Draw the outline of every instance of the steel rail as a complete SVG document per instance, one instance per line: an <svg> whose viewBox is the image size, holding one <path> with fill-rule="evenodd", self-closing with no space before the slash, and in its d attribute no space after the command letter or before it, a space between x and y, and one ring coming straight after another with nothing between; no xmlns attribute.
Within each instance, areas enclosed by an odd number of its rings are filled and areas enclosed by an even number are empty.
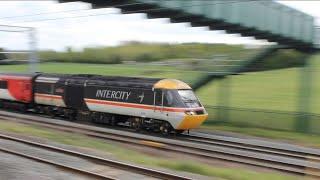
<svg viewBox="0 0 320 180"><path fill-rule="evenodd" d="M217 145L232 148L240 149L254 152L258 152L271 154L300 159L305 159L313 161L319 161L320 163L320 154L313 153L309 152L296 151L296 150L280 148L255 144L250 143L238 142L220 138L208 137L196 135L191 135L183 134L183 135L180 139L185 141L198 143L203 144Z"/></svg>
<svg viewBox="0 0 320 180"><path fill-rule="evenodd" d="M21 153L16 151L10 150L9 149L0 147L0 151L5 153L13 155L18 156L35 161L46 164L58 167L59 168L69 171L75 172L83 175L98 179L104 179L113 180L117 180L114 178L102 175L92 172L70 166L69 166L59 163L45 159L30 155L24 154L26 153Z"/></svg>
<svg viewBox="0 0 320 180"><path fill-rule="evenodd" d="M80 127L80 125L69 125L63 124L63 126L56 121L50 122L39 120L40 117L27 117L24 115L20 115L17 120L17 115L4 115L0 111L0 118L5 119L21 122L22 121L26 124L36 124L47 127L59 130L84 134L90 136L97 138L119 142L128 144L147 146L158 149L168 151L203 157L207 158L216 159L233 162L250 165L267 168L293 173L301 175L309 175L315 177L320 177L320 169L316 167L309 163L305 163L304 165L290 162L285 162L278 159L271 158L265 157L259 157L264 154L253 155L249 153L244 154L240 154L236 152L226 152L222 150L218 149L207 149L199 147L193 144L192 145L172 143L166 141L166 139L159 141L150 141L150 138L146 138L134 137L126 135L109 132L102 131L97 129L93 130L92 127ZM304 170L308 168L308 171Z"/></svg>
<svg viewBox="0 0 320 180"><path fill-rule="evenodd" d="M39 148L48 150L60 153L66 154L85 159L106 165L110 167L113 167L144 175L151 177L163 179L174 180L189 180L190 178L185 177L165 172L133 165L126 163L99 157L66 149L36 142L2 134L0 134L0 138L21 143ZM98 178L109 179L116 179L114 178L98 174L77 168L72 167L41 158L10 150L0 147L0 151L6 152L20 156L38 161L49 164L64 168L65 169L71 170Z"/></svg>

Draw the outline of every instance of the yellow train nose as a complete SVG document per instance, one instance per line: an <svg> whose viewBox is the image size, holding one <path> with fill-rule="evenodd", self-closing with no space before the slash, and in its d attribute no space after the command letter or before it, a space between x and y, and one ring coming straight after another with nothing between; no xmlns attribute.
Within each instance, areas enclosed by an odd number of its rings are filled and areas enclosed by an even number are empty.
<svg viewBox="0 0 320 180"><path fill-rule="evenodd" d="M208 114L205 114L201 115L186 115L182 121L177 128L178 130L182 130L193 129L198 127L208 118Z"/></svg>

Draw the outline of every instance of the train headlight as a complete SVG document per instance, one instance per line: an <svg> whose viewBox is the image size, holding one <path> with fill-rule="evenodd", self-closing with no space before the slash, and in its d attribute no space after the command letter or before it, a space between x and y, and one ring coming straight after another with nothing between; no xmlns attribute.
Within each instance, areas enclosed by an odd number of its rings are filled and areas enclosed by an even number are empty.
<svg viewBox="0 0 320 180"><path fill-rule="evenodd" d="M185 111L185 114L188 115L195 115L197 114L193 111Z"/></svg>

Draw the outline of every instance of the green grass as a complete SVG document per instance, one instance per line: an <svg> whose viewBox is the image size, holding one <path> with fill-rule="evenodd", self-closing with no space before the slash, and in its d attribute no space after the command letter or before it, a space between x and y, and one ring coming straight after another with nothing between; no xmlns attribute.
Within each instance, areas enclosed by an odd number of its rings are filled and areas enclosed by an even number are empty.
<svg viewBox="0 0 320 180"><path fill-rule="evenodd" d="M297 111L297 104L299 100L300 80L300 76L301 68L287 68L289 69L274 70L258 72L253 72L230 76L229 86L230 86L229 106L234 107L261 109L274 110L293 111ZM320 55L315 55L310 59L313 73L311 96L312 101L311 112L320 114L320 85L319 81L320 75ZM214 81L201 88L197 93L204 104L211 105L220 105L218 99L219 94L218 91L218 86L222 84L227 85L226 80Z"/></svg>
<svg viewBox="0 0 320 180"><path fill-rule="evenodd" d="M174 170L188 172L213 177L217 177L225 179L238 180L257 179L266 180L270 179L279 180L293 180L298 179L297 177L276 173L259 172L257 171L240 168L234 168L216 167L201 163L188 160L162 158L140 153L114 144L110 144L104 141L100 140L77 134L68 133L56 131L54 130L44 129L38 126L29 125L25 125L9 122L0 121L0 130L6 132L14 133L22 135L33 136L43 138L58 143L75 146L94 149L110 154L119 159L153 167L168 168Z"/></svg>
<svg viewBox="0 0 320 180"><path fill-rule="evenodd" d="M231 125L236 126L240 126L264 128L271 129L289 131L295 131L298 117L294 112L299 112L301 93L301 68L288 68L286 69L245 73L241 75L234 75L229 77L229 81L223 80L211 82L197 91L197 93L203 104L215 106L221 106L232 107L232 109L224 111L219 111L214 108L207 107L209 114L210 120L205 123L214 126L217 120L227 122ZM309 96L310 100L309 107L310 105L309 113L320 114L320 53L310 58L312 76L311 83L311 88L305 97ZM318 116L312 116L310 122L310 132L320 134L320 115ZM219 87L229 87L229 94L224 99L219 91ZM266 112L267 109L272 112Z"/></svg>
<svg viewBox="0 0 320 180"><path fill-rule="evenodd" d="M190 71L178 70L174 67L169 67L152 65L136 66L138 65L110 64L93 64L61 63L40 63L39 66L39 72L55 73L76 74L98 74L102 75L123 76L137 76L146 77L169 78L173 78L182 80L188 83L192 83L203 74L198 71ZM0 65L0 72L28 72L28 65L24 64L18 65Z"/></svg>
<svg viewBox="0 0 320 180"><path fill-rule="evenodd" d="M290 68L290 69L259 72L246 73L242 75L231 76L229 83L230 90L229 105L233 107L249 108L260 109L281 110L294 111L296 110L296 103L298 99L298 76L299 68ZM218 89L219 85L227 85L226 80L220 81L214 81L203 87L197 92L201 99L204 104L211 105L219 105L218 96L219 96Z"/></svg>
<svg viewBox="0 0 320 180"><path fill-rule="evenodd" d="M320 148L320 135L310 134L305 134L296 132L284 131L265 129L251 127L247 127L231 126L228 124L217 124L213 126L204 126L205 129L209 129L215 131L225 131L243 134L247 135L260 137L278 140L285 141L296 144L305 146L309 146L313 147Z"/></svg>

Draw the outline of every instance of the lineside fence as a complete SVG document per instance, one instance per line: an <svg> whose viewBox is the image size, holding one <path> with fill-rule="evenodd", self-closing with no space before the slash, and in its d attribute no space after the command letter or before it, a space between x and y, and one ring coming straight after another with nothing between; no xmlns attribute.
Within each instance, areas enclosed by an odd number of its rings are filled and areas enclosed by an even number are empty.
<svg viewBox="0 0 320 180"><path fill-rule="evenodd" d="M209 114L209 120L205 123L208 125L222 124L226 125L246 127L253 127L278 130L287 131L292 131L304 133L313 133L320 134L320 57L320 53L316 54L311 54L307 57L305 65L301 67L283 69L267 71L242 73L237 75L227 76L212 82L210 92L212 96L209 97L203 101L203 104L207 104L206 108ZM203 93L200 88L199 94Z"/></svg>

